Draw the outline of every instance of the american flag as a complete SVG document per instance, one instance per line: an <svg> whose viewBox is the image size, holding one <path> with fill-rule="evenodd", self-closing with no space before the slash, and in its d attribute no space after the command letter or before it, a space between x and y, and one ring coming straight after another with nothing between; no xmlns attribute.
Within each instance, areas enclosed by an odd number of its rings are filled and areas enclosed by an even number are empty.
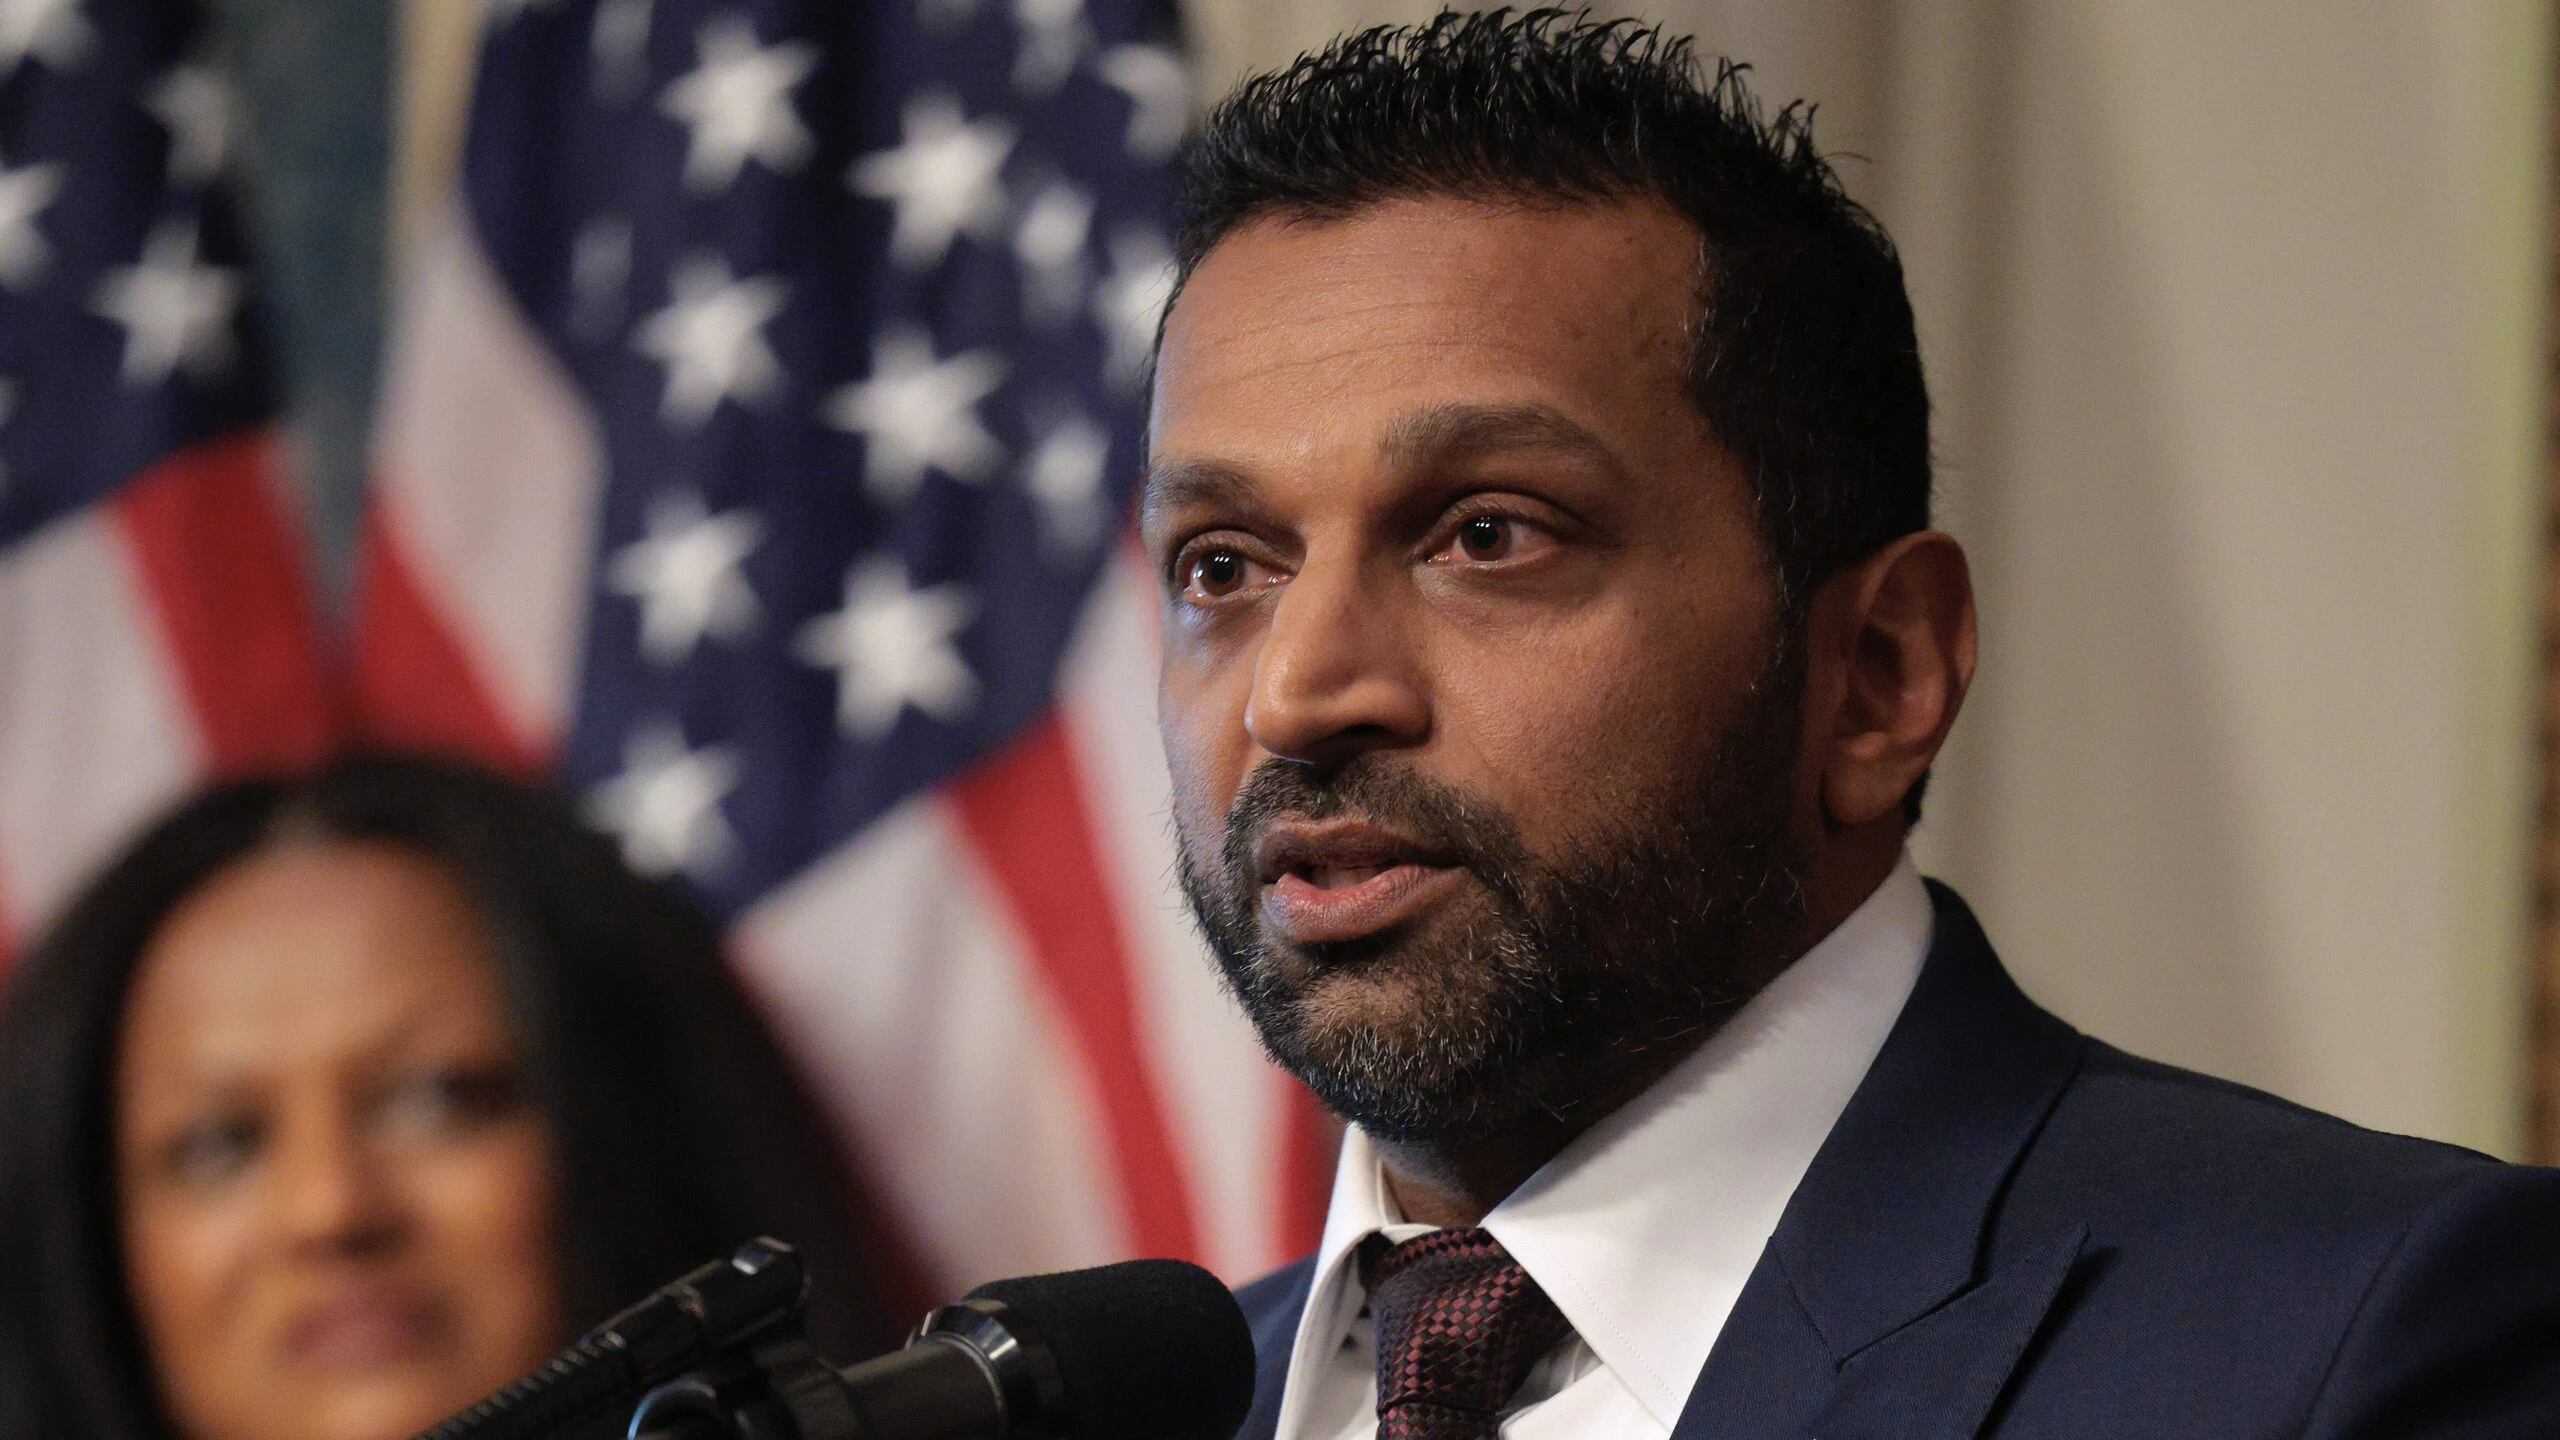
<svg viewBox="0 0 2560 1440"><path fill-rule="evenodd" d="M210 775L310 761L329 745L335 723L275 433L273 393L226 163L234 113L195 7L167 0L0 0L0 958L141 821Z"/></svg>
<svg viewBox="0 0 2560 1440"><path fill-rule="evenodd" d="M1221 993L1173 888L1165 777L1153 719L1155 592L1125 533L1151 334L1169 284L1169 166L1189 113L1169 15L1137 0L506 0L488 10L457 202L417 257L391 359L359 608L357 706L375 733L554 769L643 870L680 877L732 926L737 962L827 1096L930 1276L944 1286L1143 1253L1191 1258L1243 1278L1312 1241L1323 1132Z"/></svg>

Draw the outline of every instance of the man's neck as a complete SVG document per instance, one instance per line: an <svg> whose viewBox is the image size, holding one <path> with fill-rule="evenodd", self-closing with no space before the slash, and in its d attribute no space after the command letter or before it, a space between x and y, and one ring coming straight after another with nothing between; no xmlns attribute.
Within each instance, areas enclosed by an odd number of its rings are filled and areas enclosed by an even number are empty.
<svg viewBox="0 0 2560 1440"><path fill-rule="evenodd" d="M1491 1210L1589 1128L1639 1096L1703 1044L1714 1031L1706 1029L1677 1046L1661 1047L1590 1088L1585 1098L1484 1137L1464 1141L1374 1140L1390 1196L1406 1221L1456 1229L1478 1225ZM1825 846L1808 878L1806 914L1796 933L1777 949L1782 959L1756 979L1763 986L1836 928L1882 884L1900 858L1903 834L1897 823L1889 836L1861 836L1855 844Z"/></svg>
<svg viewBox="0 0 2560 1440"><path fill-rule="evenodd" d="M1649 1056L1643 1069L1622 1073L1611 1088L1561 1115L1545 1114L1491 1136L1467 1142L1375 1141L1389 1195L1404 1220L1442 1228L1475 1227L1500 1202L1594 1124L1640 1094L1705 1041L1703 1032L1692 1043Z"/></svg>

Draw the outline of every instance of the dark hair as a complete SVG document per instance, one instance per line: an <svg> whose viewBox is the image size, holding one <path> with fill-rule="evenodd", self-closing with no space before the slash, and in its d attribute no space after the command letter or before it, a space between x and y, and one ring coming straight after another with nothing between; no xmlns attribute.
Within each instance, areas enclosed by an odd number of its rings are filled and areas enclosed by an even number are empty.
<svg viewBox="0 0 2560 1440"><path fill-rule="evenodd" d="M820 1116L723 966L714 930L673 891L634 876L609 842L581 827L556 797L443 761L357 756L306 779L238 781L201 795L152 827L78 896L14 978L0 1022L0 1434L163 1440L170 1432L125 1290L112 1162L114 1052L126 996L139 960L170 911L210 879L284 835L393 843L440 863L464 885L493 936L535 1098L550 1122L558 1168L556 1233L570 1323L582 1329L755 1233L773 1233L801 1247L813 1270L812 1337L831 1358L870 1354L897 1343L888 1303L900 1282L857 1238L875 1230Z"/></svg>
<svg viewBox="0 0 2560 1440"><path fill-rule="evenodd" d="M1930 407L1898 253L1875 219L1847 196L1813 140L1813 107L1797 101L1766 117L1745 83L1745 66L1719 59L1708 76L1688 42L1626 20L1595 22L1583 11L1480 12L1446 12L1419 26L1369 28L1240 85L1214 108L1184 167L1176 248L1177 289L1224 236L1259 217L1335 219L1392 197L1437 196L1551 203L1653 197L1690 219L1703 239L1689 372L1691 398L1749 478L1785 614L1797 618L1815 590L1843 566L1931 522Z"/></svg>

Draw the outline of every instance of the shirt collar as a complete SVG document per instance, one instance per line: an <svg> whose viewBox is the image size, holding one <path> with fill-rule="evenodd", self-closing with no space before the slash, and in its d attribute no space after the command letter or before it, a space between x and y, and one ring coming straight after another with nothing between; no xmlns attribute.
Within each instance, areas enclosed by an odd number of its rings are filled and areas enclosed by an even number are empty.
<svg viewBox="0 0 2560 1440"><path fill-rule="evenodd" d="M1558 1305L1582 1340L1664 1428L1672 1429L1735 1302L1803 1175L1877 1054L1913 987L1933 936L1934 909L1908 854L1869 898L1663 1079L1580 1137L1493 1210L1483 1223ZM1355 1126L1345 1136L1311 1291L1290 1361L1293 1378L1323 1363L1359 1310L1361 1295L1349 1261L1372 1232L1400 1240L1428 1229L1402 1220L1386 1191L1376 1149Z"/></svg>

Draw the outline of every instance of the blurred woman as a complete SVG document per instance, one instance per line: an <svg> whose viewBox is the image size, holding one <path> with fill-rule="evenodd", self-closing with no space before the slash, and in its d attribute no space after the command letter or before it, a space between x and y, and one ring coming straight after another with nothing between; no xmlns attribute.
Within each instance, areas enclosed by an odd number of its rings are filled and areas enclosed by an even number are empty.
<svg viewBox="0 0 2560 1440"><path fill-rule="evenodd" d="M816 1113L721 965L714 933L685 903L637 877L548 797L441 762L350 759L307 781L238 783L205 795L157 825L81 894L14 978L0 1021L0 1434L108 1440L398 1440L515 1378L595 1321L755 1233L776 1234L803 1248L815 1277L811 1326L821 1354L851 1359L895 1344L882 1274L847 1242L865 1222Z"/></svg>

